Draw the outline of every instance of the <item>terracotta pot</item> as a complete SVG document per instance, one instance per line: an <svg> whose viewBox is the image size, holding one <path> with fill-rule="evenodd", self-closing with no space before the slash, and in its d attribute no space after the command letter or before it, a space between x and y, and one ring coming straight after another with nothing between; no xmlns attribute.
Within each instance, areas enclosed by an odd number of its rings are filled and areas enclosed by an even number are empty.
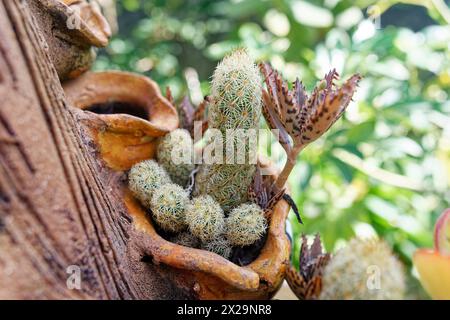
<svg viewBox="0 0 450 320"><path fill-rule="evenodd" d="M283 280L289 259L290 243L285 233L285 223L290 207L284 200L279 201L274 210L268 233L267 241L257 259L242 268L218 255L204 250L190 248L178 245L165 240L158 234L143 209L130 193L126 192L125 201L128 211L133 219L133 223L138 232L143 233L142 242L144 253L150 256L155 264L163 264L170 267L176 278L177 285L191 291L194 297L200 299L270 299L278 290Z"/></svg>
<svg viewBox="0 0 450 320"><path fill-rule="evenodd" d="M247 266L241 267L216 254L207 251L181 246L167 241L158 234L145 210L129 191L125 180L118 180L117 187L123 199L124 208L132 219L133 232L129 236L134 239L131 243L138 248L139 256L148 257L159 272L179 290L184 291L186 297L197 299L269 299L276 293L282 282L289 262L290 242L285 232L285 223L290 207L284 200L279 201L275 207L270 224L266 242L257 258ZM154 158L156 144L155 138L175 129L178 125L177 113L173 107L161 94L155 83L144 77L122 72L104 72L102 73L88 73L64 85L68 100L74 107L84 110L113 112L126 109L135 115L123 114L101 114L90 112L81 112L80 117L99 153L99 157L103 159L107 166L117 171L128 170L132 164L145 159ZM269 170L270 166L266 161L259 164ZM148 120L137 117L136 114L143 116L148 115Z"/></svg>
<svg viewBox="0 0 450 320"><path fill-rule="evenodd" d="M172 243L162 238L157 232L145 211L129 191L125 190L125 202L128 212L132 216L135 229L140 235L140 242L143 253L151 257L153 263L168 266L177 285L190 292L193 298L200 299L269 299L274 296L283 281L287 266L289 265L290 243L285 230L285 224L290 208L286 201L280 200L274 208L269 228L266 242L257 258L249 265L241 267L214 253L198 249L190 248Z"/></svg>
<svg viewBox="0 0 450 320"><path fill-rule="evenodd" d="M178 116L175 108L161 94L158 86L153 81L146 77L130 73L113 71L96 73L89 72L76 79L66 82L63 86L69 103L74 107L87 111L81 116L81 120L97 145L102 159L106 162L107 166L117 171L129 170L132 165L138 162L155 156L156 148L156 138L162 136L178 127Z"/></svg>
<svg viewBox="0 0 450 320"><path fill-rule="evenodd" d="M59 78L63 80L74 78L78 76L89 69L96 56L93 47L105 47L108 43L111 34L111 30L108 23L97 6L84 0L32 0L29 3L36 16L47 42L50 56L57 71Z"/></svg>

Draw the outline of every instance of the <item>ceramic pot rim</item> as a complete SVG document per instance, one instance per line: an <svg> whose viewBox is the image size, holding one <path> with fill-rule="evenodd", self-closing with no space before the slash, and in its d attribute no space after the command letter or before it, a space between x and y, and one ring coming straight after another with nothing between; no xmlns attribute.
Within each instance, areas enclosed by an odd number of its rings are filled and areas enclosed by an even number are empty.
<svg viewBox="0 0 450 320"><path fill-rule="evenodd" d="M102 104L110 102L118 102L132 104L144 110L148 115L150 119L143 119L126 113L108 114L96 114L96 117L108 123L109 128L118 132L127 132L128 128L139 129L146 134L153 136L161 136L177 128L179 124L177 111L167 99L163 97L156 83L147 77L130 72L116 71L105 71L103 72L88 72L75 79L65 82L63 85L68 101L74 107L84 110L96 104Z"/></svg>
<svg viewBox="0 0 450 320"><path fill-rule="evenodd" d="M104 17L98 12L93 12L98 23L98 31L91 28L86 21L84 21L78 14L79 22L79 28L71 30L69 31L74 32L80 36L80 38L86 41L86 45L91 45L97 47L104 47L108 45L109 39L111 35L111 30L108 23ZM67 2L68 4L58 0L39 0L44 7L52 14L58 17L67 22L68 20L72 18L75 13L73 9L71 9L69 5L78 3L81 1L71 1Z"/></svg>

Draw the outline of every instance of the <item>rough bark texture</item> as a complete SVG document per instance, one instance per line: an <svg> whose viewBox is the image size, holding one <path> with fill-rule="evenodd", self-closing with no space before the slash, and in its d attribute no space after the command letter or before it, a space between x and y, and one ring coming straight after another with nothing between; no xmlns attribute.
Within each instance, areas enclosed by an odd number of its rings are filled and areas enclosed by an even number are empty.
<svg viewBox="0 0 450 320"><path fill-rule="evenodd" d="M136 298L147 299L183 298L189 296L187 292L171 285L164 267L141 262L143 256L134 239L131 220L120 200L120 191L115 187L124 177L119 174L112 175L95 156L94 147L78 121L80 111L70 108L67 104L57 74L47 51L48 46L27 0L0 0L0 222L0 298L43 298L132 299ZM68 278L67 267L75 264L81 268L81 290L69 290L66 284Z"/></svg>

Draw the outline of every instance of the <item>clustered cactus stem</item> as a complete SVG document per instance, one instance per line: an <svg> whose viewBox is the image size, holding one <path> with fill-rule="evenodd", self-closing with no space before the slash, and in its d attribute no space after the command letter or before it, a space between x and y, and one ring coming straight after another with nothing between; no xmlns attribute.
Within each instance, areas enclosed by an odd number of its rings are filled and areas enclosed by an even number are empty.
<svg viewBox="0 0 450 320"><path fill-rule="evenodd" d="M212 94L208 112L208 128L217 130L222 134L227 146L232 145L236 148L242 147L247 141L239 141L239 135L231 137L227 134L231 131L236 132L240 130L247 133L252 129L256 131L258 129L261 112L261 96L262 92L260 75L258 69L245 49L237 49L223 59L214 72L212 83ZM226 212L238 205L247 201L247 193L256 169L256 164L251 163L250 156L246 156L245 163L241 164L234 163L206 164L202 165L196 177L194 195L209 194L218 202ZM226 141L230 139L235 141Z"/></svg>
<svg viewBox="0 0 450 320"><path fill-rule="evenodd" d="M263 236L267 228L267 221L264 215L264 211L257 205L253 203L247 203L239 206L231 211L229 215L226 219L226 237L231 244L235 246L247 246L253 244Z"/></svg>
<svg viewBox="0 0 450 320"><path fill-rule="evenodd" d="M220 236L223 232L225 227L224 212L218 203L209 195L205 195L194 198L186 207L186 222L191 233L203 242L208 242Z"/></svg>
<svg viewBox="0 0 450 320"><path fill-rule="evenodd" d="M314 90L309 98L304 87L298 78L294 83L293 90L289 90L287 83L281 77L268 63L261 63L260 68L265 77L267 90L263 90L263 114L270 128L279 130L279 141L287 153L287 161L282 171L274 183L275 189L283 189L288 178L296 163L298 154L310 143L314 141L324 134L340 117L350 102L360 79L359 75L354 75L339 88L333 82L339 78L335 70L330 71Z"/></svg>
<svg viewBox="0 0 450 320"><path fill-rule="evenodd" d="M231 255L232 251L232 247L230 243L225 237L221 236L220 236L216 238L203 244L202 244L201 248L208 251L215 253L227 259L229 259Z"/></svg>
<svg viewBox="0 0 450 320"><path fill-rule="evenodd" d="M163 185L171 182L170 178L166 171L154 160L145 160L134 165L130 170L128 176L130 189L136 197L145 207L149 208L150 204L154 191L161 187Z"/></svg>
<svg viewBox="0 0 450 320"><path fill-rule="evenodd" d="M168 183L155 190L150 203L150 207L153 217L160 227L169 232L179 232L186 228L185 215L185 210L189 200L189 194L179 185L172 183Z"/></svg>

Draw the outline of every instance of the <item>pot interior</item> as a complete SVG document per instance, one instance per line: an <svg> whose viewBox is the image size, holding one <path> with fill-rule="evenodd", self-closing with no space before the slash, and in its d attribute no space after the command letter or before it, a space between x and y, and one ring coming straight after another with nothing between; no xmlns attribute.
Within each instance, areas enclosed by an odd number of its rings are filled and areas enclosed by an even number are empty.
<svg viewBox="0 0 450 320"><path fill-rule="evenodd" d="M114 102L109 102L94 104L86 108L85 110L98 114L126 114L130 115L146 120L150 119L150 116L146 108L143 107L136 104L129 103L117 101L112 101Z"/></svg>

